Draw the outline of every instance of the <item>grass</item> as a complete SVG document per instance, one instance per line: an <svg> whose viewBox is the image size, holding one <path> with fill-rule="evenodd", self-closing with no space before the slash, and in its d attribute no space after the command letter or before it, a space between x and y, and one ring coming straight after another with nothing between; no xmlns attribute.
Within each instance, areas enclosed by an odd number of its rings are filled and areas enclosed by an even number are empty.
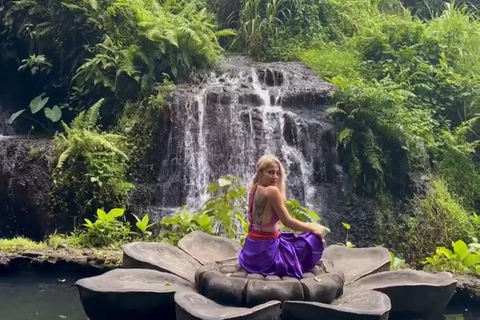
<svg viewBox="0 0 480 320"><path fill-rule="evenodd" d="M0 239L0 254L4 253L11 254L21 254L30 251L37 251L42 253L42 258L47 260L52 259L67 259L80 258L85 259L86 262L94 260L106 267L117 267L122 265L122 251L119 247L99 248L88 248L80 246L78 237L58 234L53 234L46 240L42 242L36 242L26 238L20 237L9 239Z"/></svg>

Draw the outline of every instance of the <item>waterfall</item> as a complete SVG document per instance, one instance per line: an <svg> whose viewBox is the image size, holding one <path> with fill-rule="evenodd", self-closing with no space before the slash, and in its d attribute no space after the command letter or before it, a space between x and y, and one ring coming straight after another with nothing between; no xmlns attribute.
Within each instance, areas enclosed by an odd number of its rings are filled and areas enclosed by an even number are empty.
<svg viewBox="0 0 480 320"><path fill-rule="evenodd" d="M230 67L225 70L208 75L194 91L191 86L179 89L171 105L170 130L166 144L166 150L161 156L161 168L158 178L158 186L161 191L157 206L171 208L187 204L189 208L196 209L208 198L206 186L223 175L234 175L242 178L246 184L253 176L255 165L258 158L265 154L273 154L283 162L287 171L287 197L293 196L312 209L321 210L322 200L320 184L327 181L327 168L331 163L333 149L325 134L332 126L323 118L327 90L331 92L333 88L310 73L308 78L299 76L305 69L299 71L297 65L293 69L284 63L284 66L252 66Z"/></svg>

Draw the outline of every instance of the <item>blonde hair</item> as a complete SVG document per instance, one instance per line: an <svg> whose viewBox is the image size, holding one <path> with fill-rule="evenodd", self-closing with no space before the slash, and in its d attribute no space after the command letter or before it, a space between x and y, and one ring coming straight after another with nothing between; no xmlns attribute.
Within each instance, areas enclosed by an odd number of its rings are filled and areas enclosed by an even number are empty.
<svg viewBox="0 0 480 320"><path fill-rule="evenodd" d="M256 164L256 172L251 182L248 184L247 188L250 192L256 184L258 184L261 175L266 168L273 164L278 164L280 173L279 181L277 186L285 201L286 199L286 173L284 167L278 158L272 155L265 155L258 160Z"/></svg>

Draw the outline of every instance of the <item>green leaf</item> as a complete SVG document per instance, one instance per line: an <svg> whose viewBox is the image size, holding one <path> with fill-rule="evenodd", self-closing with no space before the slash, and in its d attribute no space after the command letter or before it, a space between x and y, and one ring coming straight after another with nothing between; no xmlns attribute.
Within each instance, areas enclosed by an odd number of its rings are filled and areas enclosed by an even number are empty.
<svg viewBox="0 0 480 320"><path fill-rule="evenodd" d="M343 227L347 230L350 230L351 228L351 226L347 223L342 222Z"/></svg>
<svg viewBox="0 0 480 320"><path fill-rule="evenodd" d="M232 184L231 181L221 178L218 181L219 186L222 187L227 186Z"/></svg>
<svg viewBox="0 0 480 320"><path fill-rule="evenodd" d="M462 260L467 256L468 252L468 247L464 241L460 240L459 240L454 243L453 242L454 253Z"/></svg>
<svg viewBox="0 0 480 320"><path fill-rule="evenodd" d="M453 252L450 250L444 247L439 247L436 249L436 253L439 255L443 255L442 254L449 260L451 260L453 257Z"/></svg>
<svg viewBox="0 0 480 320"><path fill-rule="evenodd" d="M107 214L101 209L97 209L97 216L99 220L106 221L107 219Z"/></svg>
<svg viewBox="0 0 480 320"><path fill-rule="evenodd" d="M114 218L120 217L123 216L125 209L121 208L117 208L110 210L110 212L108 214L109 217Z"/></svg>
<svg viewBox="0 0 480 320"><path fill-rule="evenodd" d="M49 97L47 97L43 98L43 97L45 94L46 93L42 93L42 94L34 98L30 103L29 107L33 115L39 111L44 108L49 99Z"/></svg>
<svg viewBox="0 0 480 320"><path fill-rule="evenodd" d="M45 115L45 116L53 122L57 122L61 119L62 113L61 109L56 105L51 109L49 108L48 107L44 109Z"/></svg>
<svg viewBox="0 0 480 320"><path fill-rule="evenodd" d="M476 263L480 261L480 255L475 254L473 253L468 253L463 261L463 264L467 267L475 265Z"/></svg>
<svg viewBox="0 0 480 320"><path fill-rule="evenodd" d="M9 120L8 121L9 124L11 124L27 109L23 109L21 110L16 112L12 114Z"/></svg>

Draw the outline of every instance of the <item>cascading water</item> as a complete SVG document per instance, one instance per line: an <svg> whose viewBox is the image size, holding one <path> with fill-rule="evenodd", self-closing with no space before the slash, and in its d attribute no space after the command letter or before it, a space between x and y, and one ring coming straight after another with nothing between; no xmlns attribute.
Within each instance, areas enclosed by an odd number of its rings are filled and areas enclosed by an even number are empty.
<svg viewBox="0 0 480 320"><path fill-rule="evenodd" d="M225 174L240 176L246 182L253 177L256 160L264 154L273 154L280 158L286 166L288 177L288 196L293 196L311 208L320 210L322 206L322 192L319 185L329 180L328 170L335 167L334 147L329 134L331 126L324 118L324 109L333 88L296 63L279 65L230 66L221 72L211 74L196 88L188 87L179 89L171 105L171 113L168 126L170 130L167 139L160 141L167 147L162 154L157 189L160 195L157 205L161 207L178 207L186 203L189 208L198 209L207 198L206 185Z"/></svg>

